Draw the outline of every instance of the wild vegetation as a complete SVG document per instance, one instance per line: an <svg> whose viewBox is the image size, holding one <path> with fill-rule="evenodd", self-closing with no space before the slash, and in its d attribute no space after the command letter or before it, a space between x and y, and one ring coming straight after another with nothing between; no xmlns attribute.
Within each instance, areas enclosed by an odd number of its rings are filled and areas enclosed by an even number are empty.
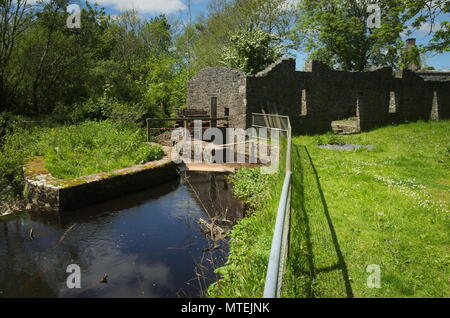
<svg viewBox="0 0 450 318"><path fill-rule="evenodd" d="M31 155L45 155L47 168L58 177L67 178L108 170L160 158L163 150L143 144L145 139L141 129L146 117L171 116L184 104L187 72L182 39L166 16L160 15L146 21L134 11L126 11L115 17L106 14L104 10L87 1L81 13L82 29L68 29L66 25L68 0L39 1L34 4L24 0L0 1L0 179L2 200L20 199L22 191L22 163Z"/></svg>
<svg viewBox="0 0 450 318"><path fill-rule="evenodd" d="M274 0L210 0L207 12L189 23L163 15L147 19L132 10L112 16L91 1L85 2L81 13L82 25L81 29L68 29L66 25L68 0L0 0L0 213L4 203L21 198L23 188L22 165L31 156L44 155L48 169L57 177L67 178L109 170L160 158L162 148L145 146L142 131L145 117L173 117L185 104L186 82L201 69L208 66L230 66L255 75L280 57L301 52L337 68L360 71L388 63L396 69L413 61L418 65L419 54L449 51L449 21L434 24L437 18L450 11L450 2L443 0L379 0L384 15L379 29L367 29L367 1L331 0L308 1ZM292 242L293 257L288 269L285 291L286 296L346 296L350 289L355 296L420 296L449 295L445 286L448 267L445 246L448 227L442 216L448 209L448 122L436 124L423 123L382 129L352 137L323 136L297 138L294 154L296 163L294 196L300 206L294 207L294 235L301 239ZM272 177L260 175L257 171L244 169L233 178L235 193L247 203L253 212L234 229L228 265L219 271L224 277L210 288L211 296L261 296L282 173ZM402 36L429 24L435 26L430 41L413 52L401 50ZM315 148L316 143L330 142L370 143L378 146L374 151L361 150L344 153ZM369 262L381 265L386 288L378 290L365 288L365 267ZM336 234L325 238L330 221L334 224ZM346 261L348 276L344 275L342 259ZM335 250L338 238L341 251ZM333 290L333 278L339 288ZM445 201L442 209L437 200ZM322 243L331 248L320 249Z"/></svg>
<svg viewBox="0 0 450 318"><path fill-rule="evenodd" d="M447 247L449 243L450 183L450 121L429 123L420 122L382 128L373 131L351 136L323 135L295 137L292 152L292 166L293 172L291 229L288 262L282 291L284 297L450 297L450 291L448 287L449 261ZM217 271L224 276L210 290L210 296L233 297L261 297L264 283L279 191L271 191L270 196L264 190L245 186L263 184L265 189L280 189L280 179L275 177L261 182L258 170L237 173L233 180L237 194L247 202L257 202L254 214L240 222L232 233L230 258L226 266ZM365 148L350 151L318 148L319 144L347 144L375 145L373 150ZM381 271L381 288L369 288L367 282L371 273L366 271L371 264L379 266Z"/></svg>
<svg viewBox="0 0 450 318"><path fill-rule="evenodd" d="M247 205L249 215L239 221L232 231L230 243L230 252L225 266L215 270L222 278L210 286L208 293L208 297L261 297L264 287L265 276L271 245L274 225L279 198L284 177L283 168L276 174L262 174L260 168L242 168L230 180L233 185L233 193Z"/></svg>
<svg viewBox="0 0 450 318"><path fill-rule="evenodd" d="M100 122L86 122L76 125L52 127L16 127L13 134L9 134L5 137L0 156L0 198L5 199L20 196L24 186L23 181L22 164L36 156L42 156L45 160L46 167L53 176L62 179L69 179L101 172L105 172L151 161L161 159L164 153L160 146L150 146L144 142L144 134L142 130L129 127L118 126L113 122L108 120Z"/></svg>
<svg viewBox="0 0 450 318"><path fill-rule="evenodd" d="M409 0L380 1L383 16L380 29L368 29L367 1L332 0L302 1L295 5L290 0L210 0L207 12L189 24L163 15L145 19L133 10L123 12L117 16L111 16L98 6L87 0L81 12L82 28L69 30L66 26L68 0L44 0L32 3L26 0L5 0L0 3L0 111L27 116L52 116L55 121L61 122L124 117L138 121L147 116L171 116L184 105L186 82L198 70L207 66L228 65L252 74L261 70L281 56L303 51L327 64L347 70L363 70L375 66L389 64L397 68L409 57L400 49L403 44L401 37L402 32L407 34L427 23L433 23L450 9L447 1ZM430 44L420 47L420 53L449 51L448 41L449 37L448 20L436 24Z"/></svg>
<svg viewBox="0 0 450 318"><path fill-rule="evenodd" d="M380 29L367 29L367 1L332 0L300 1L295 7L290 0L211 0L207 12L189 24L163 15L144 20L136 11L126 11L113 17L91 2L86 2L81 14L82 29L68 29L66 25L68 0L46 0L35 3L25 0L4 0L0 4L0 111L27 116L52 116L53 120L62 123L87 119L128 118L138 121L146 117L174 115L185 103L186 81L200 69L207 66L229 65L253 74L263 69L281 56L303 51L309 54L309 58L317 58L332 66L348 70L362 70L375 66L388 64L397 67L417 57L403 52L401 34L419 28L422 24L434 22L439 15L450 11L448 2L417 0L380 2L383 16ZM431 43L420 48L420 52L447 52L449 35L448 23L444 21L435 27Z"/></svg>

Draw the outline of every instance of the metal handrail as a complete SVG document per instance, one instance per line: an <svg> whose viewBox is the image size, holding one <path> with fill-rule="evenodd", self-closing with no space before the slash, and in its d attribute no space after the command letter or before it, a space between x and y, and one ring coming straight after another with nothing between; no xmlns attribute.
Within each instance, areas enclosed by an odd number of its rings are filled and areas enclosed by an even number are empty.
<svg viewBox="0 0 450 318"><path fill-rule="evenodd" d="M288 235L289 230L290 212L291 184L291 178L292 174L291 167L291 153L292 131L289 118L287 118L288 127L287 134L288 139L287 143L286 164L286 170L281 194L277 212L276 220L268 265L263 296L265 298L273 298L280 297L281 293L281 286L285 263L283 259L287 255L283 255L283 253L287 253ZM256 115L267 115L269 114L253 114ZM279 128L274 128L279 130Z"/></svg>

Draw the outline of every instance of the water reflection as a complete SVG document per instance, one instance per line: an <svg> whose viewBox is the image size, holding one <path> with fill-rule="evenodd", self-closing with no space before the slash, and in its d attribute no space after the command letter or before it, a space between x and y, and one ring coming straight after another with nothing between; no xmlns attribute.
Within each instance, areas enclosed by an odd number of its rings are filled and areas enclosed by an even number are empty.
<svg viewBox="0 0 450 318"><path fill-rule="evenodd" d="M217 278L213 272L215 268L224 264L227 253L226 242L222 242L219 249L209 249L212 244L199 229L198 218L208 219L208 215L231 219L243 216L242 206L230 195L231 188L226 183L225 174L190 173L175 182L59 216L39 214L22 214L0 221L0 297L197 297ZM69 264L78 264L81 268L82 289L67 289L66 284L66 269ZM104 274L108 274L108 284L99 283ZM34 239L29 236L32 228Z"/></svg>

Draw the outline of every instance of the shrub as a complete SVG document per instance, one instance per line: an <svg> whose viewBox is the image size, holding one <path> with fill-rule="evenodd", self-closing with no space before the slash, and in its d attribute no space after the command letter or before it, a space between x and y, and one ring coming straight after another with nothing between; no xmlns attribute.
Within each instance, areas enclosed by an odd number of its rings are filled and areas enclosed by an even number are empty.
<svg viewBox="0 0 450 318"><path fill-rule="evenodd" d="M22 166L27 157L37 155L40 153L39 142L46 130L41 128L30 128L28 129L15 127L14 133L9 133L3 138L4 143L1 147L0 158L0 199L4 200L5 199L12 196L17 196L21 194L23 187L23 179Z"/></svg>
<svg viewBox="0 0 450 318"><path fill-rule="evenodd" d="M148 117L148 110L143 105L131 103L125 103L117 101L116 99L103 96L98 99L89 99L84 102L76 104L70 109L66 109L62 108L61 111L69 113L67 114L68 120L73 123L78 123L86 121L101 120L106 120L110 119L114 121L119 125L128 126L138 123L143 123L146 117Z"/></svg>
<svg viewBox="0 0 450 318"><path fill-rule="evenodd" d="M26 118L22 116L11 114L13 113L5 112L0 112L0 141L8 134L12 132L16 127L23 127L26 123Z"/></svg>
<svg viewBox="0 0 450 318"><path fill-rule="evenodd" d="M237 197L243 200L249 207L254 208L262 199L266 197L270 191L270 185L273 181L276 176L277 175L263 174L259 168L242 168L237 171L235 175L228 180L233 184L233 194Z"/></svg>

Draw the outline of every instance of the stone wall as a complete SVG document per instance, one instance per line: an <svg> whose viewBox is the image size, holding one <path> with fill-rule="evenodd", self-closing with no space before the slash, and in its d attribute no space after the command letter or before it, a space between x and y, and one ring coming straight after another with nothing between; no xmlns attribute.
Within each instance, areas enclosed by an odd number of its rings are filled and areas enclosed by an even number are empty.
<svg viewBox="0 0 450 318"><path fill-rule="evenodd" d="M432 100L431 111L431 120L450 119L450 81L426 81L425 84L427 88L428 100Z"/></svg>
<svg viewBox="0 0 450 318"><path fill-rule="evenodd" d="M368 72L357 72L337 71L318 61L312 61L307 64L305 71L295 71L295 59L284 58L271 65L265 70L253 76L246 76L242 73L228 68L211 68L203 70L189 83L188 98L188 108L203 108L209 112L210 96L217 96L220 107L229 107L232 115L231 127L238 127L242 128L251 126L251 113L266 113L288 115L294 128L301 133L316 133L330 130L332 121L356 116L359 129L364 130L392 123L408 121L450 118L450 72L435 71L417 72L403 70L394 74L392 68L384 67Z"/></svg>
<svg viewBox="0 0 450 318"><path fill-rule="evenodd" d="M240 71L224 67L207 68L201 71L189 81L187 92L187 104L190 109L201 109L206 111L210 115L211 105L211 97L217 97L217 117L225 117L225 108L229 108L230 127L245 127L246 103L246 77L244 73Z"/></svg>
<svg viewBox="0 0 450 318"><path fill-rule="evenodd" d="M176 170L176 165L171 161L170 147L164 147L166 155L163 159L127 168L117 170L107 173L101 173L69 180L63 180L53 177L45 167L44 158L36 158L28 163L24 166L25 188L25 195L32 210L41 212L45 211L54 212L62 212L72 210L128 194L167 182L180 176Z"/></svg>
<svg viewBox="0 0 450 318"><path fill-rule="evenodd" d="M253 76L248 76L247 81L247 88L246 92L247 96L247 127L251 125L251 113L265 113L287 115L299 115L300 109L297 109L298 113L295 114L295 105L300 105L301 97L301 89L306 86L306 81L298 82L295 71L295 60L291 59L283 59L278 62L270 66L265 70Z"/></svg>
<svg viewBox="0 0 450 318"><path fill-rule="evenodd" d="M425 81L436 81L441 82L450 81L450 71L440 70L430 70L428 71L419 71L415 72L418 76L422 77Z"/></svg>

